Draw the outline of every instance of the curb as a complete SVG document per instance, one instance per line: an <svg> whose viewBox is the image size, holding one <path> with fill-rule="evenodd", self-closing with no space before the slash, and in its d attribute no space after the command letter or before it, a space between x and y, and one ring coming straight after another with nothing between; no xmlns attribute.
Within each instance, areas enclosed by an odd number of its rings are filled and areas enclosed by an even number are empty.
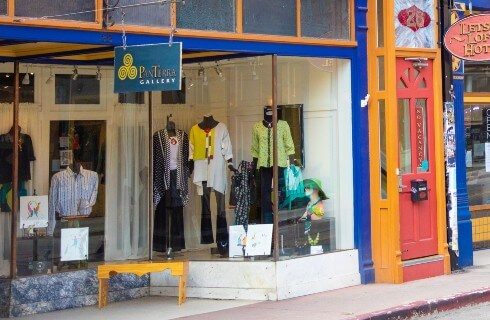
<svg viewBox="0 0 490 320"><path fill-rule="evenodd" d="M419 315L426 315L437 311L442 312L464 307L473 304L478 304L490 301L490 288L484 288L479 290L460 294L446 298L435 300L429 300L419 301L383 310L365 314L348 319L351 320L384 320L407 319Z"/></svg>

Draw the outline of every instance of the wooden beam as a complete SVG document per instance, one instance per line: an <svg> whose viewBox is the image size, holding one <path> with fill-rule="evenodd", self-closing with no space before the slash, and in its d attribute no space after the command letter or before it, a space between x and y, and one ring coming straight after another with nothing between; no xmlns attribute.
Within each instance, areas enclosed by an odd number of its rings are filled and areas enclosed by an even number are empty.
<svg viewBox="0 0 490 320"><path fill-rule="evenodd" d="M20 92L19 85L20 87L19 63L17 60L14 64L14 89L13 112L13 139L12 148L13 152L12 179L12 197L11 220L11 239L10 243L11 247L10 249L11 256L10 274L12 278L15 278L17 274L17 227L18 205L19 199L18 188L19 184L18 179L19 155L19 149L18 142L20 137L19 133L19 112Z"/></svg>
<svg viewBox="0 0 490 320"><path fill-rule="evenodd" d="M243 33L243 0L236 0L236 22L235 20L236 26L236 32L239 33Z"/></svg>

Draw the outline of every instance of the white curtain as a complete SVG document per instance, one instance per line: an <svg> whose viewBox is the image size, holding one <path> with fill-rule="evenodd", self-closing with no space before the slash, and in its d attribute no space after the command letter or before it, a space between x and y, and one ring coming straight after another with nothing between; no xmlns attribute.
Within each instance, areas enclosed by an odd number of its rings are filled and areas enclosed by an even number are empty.
<svg viewBox="0 0 490 320"><path fill-rule="evenodd" d="M107 199L113 199L114 203L108 203L108 209L116 214L108 214L106 229L113 237L114 243L108 243L108 259L115 260L143 258L148 257L148 221L149 205L148 192L149 188L148 147L149 140L148 133L148 115L147 106L125 105L117 105L114 114L114 134L113 147L110 151L113 160L108 183L108 189L115 193L112 198L109 194Z"/></svg>

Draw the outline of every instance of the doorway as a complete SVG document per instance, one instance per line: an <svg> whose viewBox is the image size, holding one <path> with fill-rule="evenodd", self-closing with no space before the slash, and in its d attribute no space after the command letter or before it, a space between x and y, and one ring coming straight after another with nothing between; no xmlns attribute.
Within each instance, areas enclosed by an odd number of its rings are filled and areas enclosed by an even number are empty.
<svg viewBox="0 0 490 320"><path fill-rule="evenodd" d="M400 237L402 256L402 260L407 260L425 257L437 254L437 218L435 172L434 109L433 100L433 60L409 60L401 58L397 60L397 86L398 142L399 158L398 169L400 220ZM416 197L416 190L420 190L419 197Z"/></svg>

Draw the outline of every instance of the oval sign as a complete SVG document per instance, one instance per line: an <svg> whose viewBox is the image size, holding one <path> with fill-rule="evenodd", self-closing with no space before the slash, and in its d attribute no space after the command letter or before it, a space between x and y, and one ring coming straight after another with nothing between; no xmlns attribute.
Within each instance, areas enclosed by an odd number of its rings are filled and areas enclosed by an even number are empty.
<svg viewBox="0 0 490 320"><path fill-rule="evenodd" d="M464 60L477 61L490 61L490 14L477 14L462 19L453 24L447 31L444 37L444 43L447 50L453 55Z"/></svg>

